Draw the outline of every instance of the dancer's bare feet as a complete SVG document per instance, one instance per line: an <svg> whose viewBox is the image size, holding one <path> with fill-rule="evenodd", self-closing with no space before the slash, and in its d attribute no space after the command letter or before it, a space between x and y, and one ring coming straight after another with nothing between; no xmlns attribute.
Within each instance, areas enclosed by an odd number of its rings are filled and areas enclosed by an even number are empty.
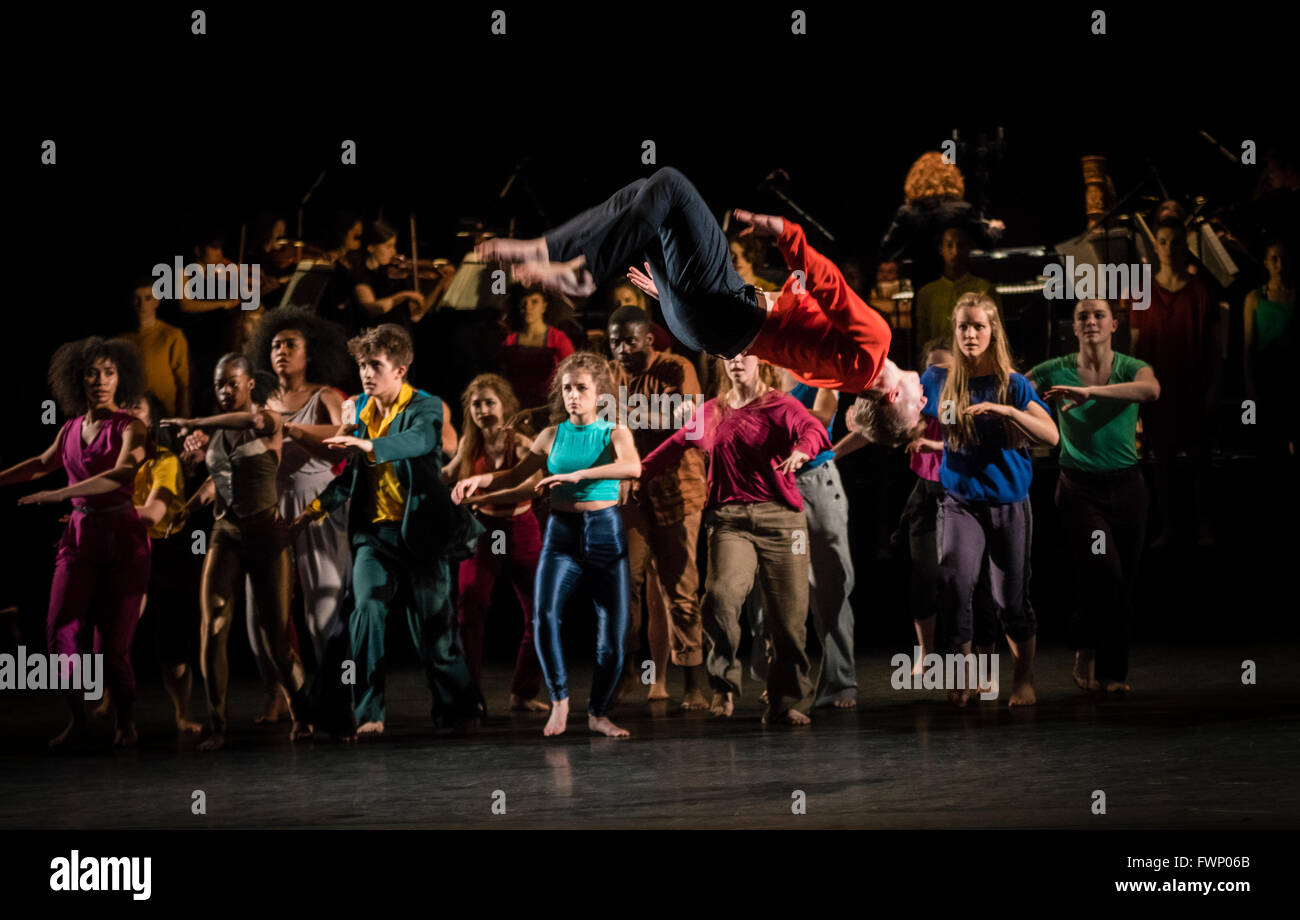
<svg viewBox="0 0 1300 920"><path fill-rule="evenodd" d="M535 699L526 699L511 693L509 700L508 711L517 712L549 712L551 707L548 703Z"/></svg>
<svg viewBox="0 0 1300 920"><path fill-rule="evenodd" d="M289 715L289 702L279 687L269 690L265 698L262 712L254 719L254 723L260 725L277 723Z"/></svg>
<svg viewBox="0 0 1300 920"><path fill-rule="evenodd" d="M734 694L731 692L715 693L709 708L712 714L716 717L730 718L734 713Z"/></svg>
<svg viewBox="0 0 1300 920"><path fill-rule="evenodd" d="M1009 707L1035 705L1036 695L1033 686L1033 664L1036 653L1036 637L1015 641L1008 636L1008 642L1015 657L1015 665L1013 675L1013 686L1008 703Z"/></svg>
<svg viewBox="0 0 1300 920"><path fill-rule="evenodd" d="M1126 693L1132 691L1132 687L1128 683L1119 681L1106 681L1102 688L1107 694L1116 693Z"/></svg>
<svg viewBox="0 0 1300 920"><path fill-rule="evenodd" d="M681 707L684 711L701 711L709 708L709 701L701 690L696 689L686 692L683 697Z"/></svg>
<svg viewBox="0 0 1300 920"><path fill-rule="evenodd" d="M768 724L794 726L810 725L812 721L810 717L799 711L794 709L789 709L784 712L774 717L769 717L766 713L762 720L763 724Z"/></svg>
<svg viewBox="0 0 1300 920"><path fill-rule="evenodd" d="M1095 670L1094 651L1090 649L1081 649L1076 652L1075 664L1073 671L1073 679L1077 686L1086 691L1095 691L1100 687L1095 677Z"/></svg>
<svg viewBox="0 0 1300 920"><path fill-rule="evenodd" d="M357 729L357 736L359 740L374 738L380 735L384 732L384 722L376 720L367 722L360 725Z"/></svg>
<svg viewBox="0 0 1300 920"><path fill-rule="evenodd" d="M311 724L300 721L293 721L290 733L290 740L294 742L308 740L314 735L314 728Z"/></svg>
<svg viewBox="0 0 1300 920"><path fill-rule="evenodd" d="M175 717L175 721L178 732L185 734L197 734L201 732L203 727L201 723L194 720L187 715L183 715L178 713Z"/></svg>
<svg viewBox="0 0 1300 920"><path fill-rule="evenodd" d="M138 732L135 723L132 721L116 729L112 745L115 748L121 747L126 748L134 747L138 742Z"/></svg>
<svg viewBox="0 0 1300 920"><path fill-rule="evenodd" d="M544 736L557 736L564 733L567 727L567 720L569 709L569 700L567 697L553 703L550 716L543 730Z"/></svg>
<svg viewBox="0 0 1300 920"><path fill-rule="evenodd" d="M665 683L655 683L650 686L647 696L648 702L668 700L670 696Z"/></svg>
<svg viewBox="0 0 1300 920"><path fill-rule="evenodd" d="M567 262L536 262L515 264L511 270L512 280L525 285L534 284L546 289L571 297L588 297L596 291L596 284L591 272L585 268L585 256L580 256Z"/></svg>
<svg viewBox="0 0 1300 920"><path fill-rule="evenodd" d="M536 262L544 262L550 260L545 237L525 239L499 238L486 239L475 247L476 258L485 262L496 262L509 265Z"/></svg>
<svg viewBox="0 0 1300 920"><path fill-rule="evenodd" d="M86 742L89 738L89 730L86 720L79 718L71 718L66 727L48 742L49 748L71 748Z"/></svg>
<svg viewBox="0 0 1300 920"><path fill-rule="evenodd" d="M588 725L590 730L595 733L603 734L609 737L618 738L630 737L630 732L616 725L606 717L598 717L589 714L588 721Z"/></svg>
<svg viewBox="0 0 1300 920"><path fill-rule="evenodd" d="M1030 681L1026 680L1022 681L1016 681L1013 686L1008 702L1008 707L1023 706L1027 706L1036 704L1036 694Z"/></svg>
<svg viewBox="0 0 1300 920"><path fill-rule="evenodd" d="M224 734L221 732L212 732L209 736L197 745L197 750L205 752L220 750L224 747Z"/></svg>
<svg viewBox="0 0 1300 920"><path fill-rule="evenodd" d="M856 708L856 693L853 691L844 691L841 695L837 696L832 702L832 707L836 709L849 710Z"/></svg>

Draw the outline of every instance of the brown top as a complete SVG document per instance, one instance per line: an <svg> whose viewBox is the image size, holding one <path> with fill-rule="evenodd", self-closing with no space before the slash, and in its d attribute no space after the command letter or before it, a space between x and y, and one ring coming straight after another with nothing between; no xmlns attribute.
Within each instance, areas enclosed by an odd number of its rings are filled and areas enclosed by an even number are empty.
<svg viewBox="0 0 1300 920"><path fill-rule="evenodd" d="M669 352L657 352L652 362L639 374L629 376L623 371L618 382L627 388L626 420L641 460L672 435L675 429L669 421L665 427L654 427L658 415L671 418L682 401L693 400L696 410L703 400L696 370L689 360ZM704 454L700 451L685 451L677 461L652 478L641 481L641 495L649 496L655 522L661 525L671 524L703 508L707 497ZM638 395L646 400L632 399Z"/></svg>

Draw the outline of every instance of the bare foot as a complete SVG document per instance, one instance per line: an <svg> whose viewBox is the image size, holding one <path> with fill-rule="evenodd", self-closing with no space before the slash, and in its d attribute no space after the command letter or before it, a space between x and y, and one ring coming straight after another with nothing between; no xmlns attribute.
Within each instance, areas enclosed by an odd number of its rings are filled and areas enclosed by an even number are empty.
<svg viewBox="0 0 1300 920"><path fill-rule="evenodd" d="M700 711L709 708L709 703L702 691L697 689L687 692L684 696L681 704L681 708L686 711Z"/></svg>
<svg viewBox="0 0 1300 920"><path fill-rule="evenodd" d="M276 724L289 714L289 705L282 692L277 688L268 693L264 702L263 712L254 719L254 724Z"/></svg>
<svg viewBox="0 0 1300 920"><path fill-rule="evenodd" d="M224 747L224 734L220 732L212 732L208 738L200 742L197 746L197 750L206 752L219 750Z"/></svg>
<svg viewBox="0 0 1300 920"><path fill-rule="evenodd" d="M511 693L509 700L509 711L538 712L548 712L551 708L549 704L537 699L526 699Z"/></svg>
<svg viewBox="0 0 1300 920"><path fill-rule="evenodd" d="M1023 706L1027 706L1036 704L1036 695L1033 687L1031 683L1027 681L1023 681L1014 683L1008 703L1008 707Z"/></svg>
<svg viewBox="0 0 1300 920"><path fill-rule="evenodd" d="M362 740L376 737L380 735L384 732L384 721L369 721L358 726L357 731L357 737Z"/></svg>
<svg viewBox="0 0 1300 920"><path fill-rule="evenodd" d="M57 748L61 746L73 747L88 740L89 736L88 726L84 719L72 718L63 730L48 742L49 748Z"/></svg>
<svg viewBox="0 0 1300 920"><path fill-rule="evenodd" d="M1132 688L1128 683L1119 681L1107 681L1103 688L1106 693L1124 693L1131 692Z"/></svg>
<svg viewBox="0 0 1300 920"><path fill-rule="evenodd" d="M305 740L309 740L314 735L314 727L310 724L298 721L294 721L291 728L290 736L290 740L294 742Z"/></svg>
<svg viewBox="0 0 1300 920"><path fill-rule="evenodd" d="M1076 652L1076 657L1073 672L1073 679L1077 686L1084 690L1089 692L1097 690L1099 685L1095 678L1095 665L1093 649L1081 649Z"/></svg>
<svg viewBox="0 0 1300 920"><path fill-rule="evenodd" d="M593 732L605 735L609 737L620 738L630 737L630 732L614 724L606 717L598 717L589 714L588 723L589 729Z"/></svg>
<svg viewBox="0 0 1300 920"><path fill-rule="evenodd" d="M655 683L650 686L647 696L647 701L660 701L669 699L670 695L665 684Z"/></svg>
<svg viewBox="0 0 1300 920"><path fill-rule="evenodd" d="M789 709L782 713L774 717L769 717L766 713L763 718L763 724L776 724L792 726L810 725L812 720L806 714L794 709Z"/></svg>
<svg viewBox="0 0 1300 920"><path fill-rule="evenodd" d="M177 715L175 719L177 730L182 733L189 734L199 734L202 730L203 725L187 716Z"/></svg>
<svg viewBox="0 0 1300 920"><path fill-rule="evenodd" d="M569 701L567 697L553 703L552 710L543 732L544 736L557 736L564 733L567 727L567 720L569 709Z"/></svg>
<svg viewBox="0 0 1300 920"><path fill-rule="evenodd" d="M730 692L724 693L715 693L709 708L712 714L716 717L730 718L734 712L734 694Z"/></svg>
<svg viewBox="0 0 1300 920"><path fill-rule="evenodd" d="M856 694L849 695L849 691L845 691L845 693L836 698L832 702L832 707L837 709L846 710L856 709Z"/></svg>
<svg viewBox="0 0 1300 920"><path fill-rule="evenodd" d="M116 729L112 745L115 748L121 747L124 748L134 747L138 742L138 732L134 722L130 722L125 725Z"/></svg>
<svg viewBox="0 0 1300 920"><path fill-rule="evenodd" d="M581 256L568 262L534 262L515 264L511 270L512 280L525 285L536 284L544 289L554 291L570 297L587 297L595 292L596 286L593 276L585 267L585 257Z"/></svg>
<svg viewBox="0 0 1300 920"><path fill-rule="evenodd" d="M524 239L498 238L487 239L475 247L475 254L482 261L493 261L504 264L511 264L548 261L549 256L544 237Z"/></svg>

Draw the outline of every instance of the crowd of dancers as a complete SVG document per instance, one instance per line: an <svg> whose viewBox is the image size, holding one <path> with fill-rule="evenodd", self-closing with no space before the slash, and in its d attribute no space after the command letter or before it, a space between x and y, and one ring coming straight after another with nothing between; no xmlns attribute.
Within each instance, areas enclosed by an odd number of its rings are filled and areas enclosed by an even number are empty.
<svg viewBox="0 0 1300 920"><path fill-rule="evenodd" d="M691 182L664 168L537 238L481 241L477 255L537 289L579 298L620 277L655 302L674 340L719 360L708 401L663 399L703 392L695 364L657 344L655 316L631 299L608 317L609 355L568 347L548 375L548 424L531 428L512 384L496 373L478 374L459 395L464 426L456 433L447 402L409 382L416 347L407 326L379 321L348 338L341 326L306 309L269 310L242 351L221 355L212 373L216 413L190 418L182 401L148 387L138 341L92 338L64 344L52 358L48 379L65 421L47 450L0 473L0 486L66 471L68 486L24 495L19 504L72 504L57 554L46 623L50 653L103 652L108 690L101 712L115 719L115 745L136 742L131 644L142 614L154 614L159 659L179 731L200 733L203 751L227 744L228 644L243 584L247 633L269 697L263 720L289 716L292 739L375 737L386 727L386 624L402 611L425 674L437 730L471 732L487 711L482 686L485 631L495 583L508 578L525 618L507 706L545 716L544 735L564 733L571 703L561 616L575 597L595 607L595 664L587 710L589 730L617 738L629 733L612 720L618 702L642 686L651 699L669 699L669 662L682 672L681 707L731 718L742 686L742 621L748 613L767 724L806 725L816 707L853 708L857 697L848 502L835 459L869 443L905 450L917 479L901 521L912 559L911 605L921 652L959 652L966 672L947 695L959 707L979 691L974 658L1006 641L1015 660L1009 705L1033 705L1037 620L1029 598L1031 446L1060 446L1059 505L1066 551L1077 579L1074 681L1087 692L1128 691L1128 633L1134 577L1145 542L1147 496L1135 440L1140 406L1160 399L1162 364L1114 351L1115 305L1102 299L1072 304L1077 350L1017 373L998 301L988 290L961 291L915 373L890 360L891 327L790 219L734 210L742 237L730 241ZM1157 317L1189 283L1174 222L1157 230L1165 241L1146 353L1177 349ZM779 291L745 280L735 264L752 238L771 241L789 273ZM1259 297L1294 306L1279 244L1269 250L1271 280ZM52 745L86 737L91 714L79 692L66 692L72 717ZM308 682L290 612L296 583L317 670ZM649 413L610 419L601 399L621 392L648 397ZM360 384L352 396L327 385L350 355ZM841 393L857 394L838 444L830 439ZM216 518L209 534L191 534L186 517L210 503ZM190 710L195 659L208 708L203 723ZM187 499L182 468L202 461L207 476ZM190 619L194 559L201 558L197 623ZM528 318L520 335L550 343L550 332ZM822 654L816 668L807 652L809 613ZM708 557L702 586L696 552L702 531ZM644 604L650 657L640 648Z"/></svg>

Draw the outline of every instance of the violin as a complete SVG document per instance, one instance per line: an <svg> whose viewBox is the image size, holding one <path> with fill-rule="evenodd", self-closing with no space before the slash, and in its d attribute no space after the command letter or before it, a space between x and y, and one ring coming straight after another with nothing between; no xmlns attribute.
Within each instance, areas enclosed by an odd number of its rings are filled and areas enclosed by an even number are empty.
<svg viewBox="0 0 1300 920"><path fill-rule="evenodd" d="M440 258L436 259L422 259L414 260L403 254L397 254L387 267L388 278L396 280L409 280L412 276L413 267L418 273L418 279L436 282L454 272L454 267L449 260Z"/></svg>

